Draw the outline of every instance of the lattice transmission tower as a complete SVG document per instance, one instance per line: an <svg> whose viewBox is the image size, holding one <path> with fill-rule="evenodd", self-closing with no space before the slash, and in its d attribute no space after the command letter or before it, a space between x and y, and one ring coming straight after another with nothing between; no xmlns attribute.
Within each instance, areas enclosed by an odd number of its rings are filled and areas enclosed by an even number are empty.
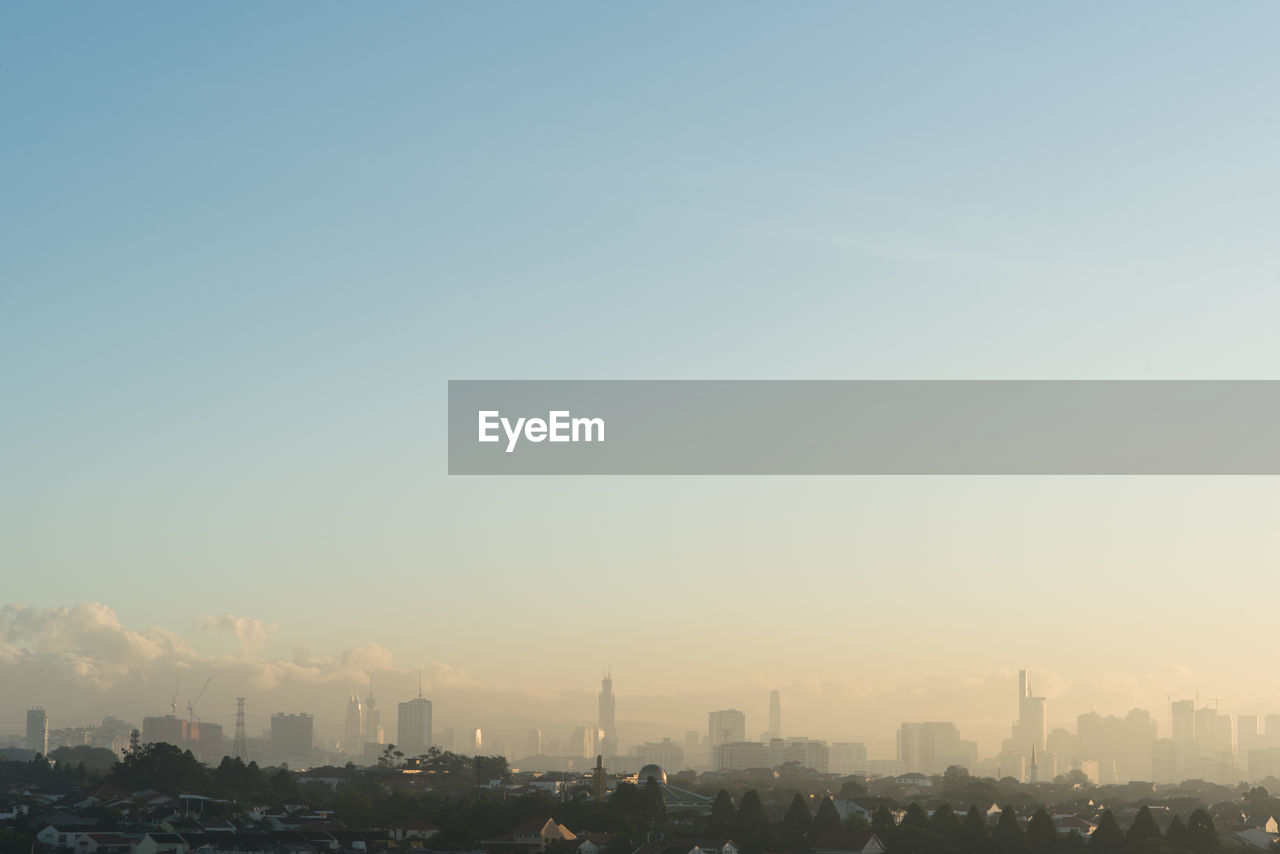
<svg viewBox="0 0 1280 854"><path fill-rule="evenodd" d="M246 697L237 697L237 709L232 751L232 755L243 760L247 759L247 742L245 718Z"/></svg>

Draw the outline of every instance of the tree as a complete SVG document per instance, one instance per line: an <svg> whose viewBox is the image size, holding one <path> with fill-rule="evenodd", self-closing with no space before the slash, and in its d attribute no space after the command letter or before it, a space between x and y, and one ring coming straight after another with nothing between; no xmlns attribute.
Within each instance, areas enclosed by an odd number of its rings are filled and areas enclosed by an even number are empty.
<svg viewBox="0 0 1280 854"><path fill-rule="evenodd" d="M475 777L478 784L485 784L492 780L499 780L505 783L510 781L510 768L506 756L494 755L496 756L476 756L473 761Z"/></svg>
<svg viewBox="0 0 1280 854"><path fill-rule="evenodd" d="M660 785L655 778L649 777L642 788L645 811L646 826L653 826L664 821L666 817L664 801Z"/></svg>
<svg viewBox="0 0 1280 854"><path fill-rule="evenodd" d="M771 840L771 829L768 817L758 792L753 789L744 793L733 823L733 836L740 844L742 849L750 854L757 854L765 849Z"/></svg>
<svg viewBox="0 0 1280 854"><path fill-rule="evenodd" d="M909 804L899 826L910 827L925 830L929 830L929 820L926 812L919 802L914 801Z"/></svg>
<svg viewBox="0 0 1280 854"><path fill-rule="evenodd" d="M1002 810L997 825L992 834L992 842L994 850L999 854L1017 854L1021 849L1024 833L1017 819L1016 809L1011 805L1006 805Z"/></svg>
<svg viewBox="0 0 1280 854"><path fill-rule="evenodd" d="M1065 776L1065 782L1073 786L1079 786L1083 787L1091 785L1091 781L1085 772L1079 769L1071 769Z"/></svg>
<svg viewBox="0 0 1280 854"><path fill-rule="evenodd" d="M1125 847L1124 835L1115 819L1114 814L1108 809L1103 812L1099 819L1098 825L1091 836L1089 844L1090 849L1097 854L1122 854Z"/></svg>
<svg viewBox="0 0 1280 854"><path fill-rule="evenodd" d="M910 852L923 852L931 850L934 846L934 839L927 814L919 802L912 802L908 807L895 835L894 843L891 847L906 854Z"/></svg>
<svg viewBox="0 0 1280 854"><path fill-rule="evenodd" d="M1187 847L1195 854L1211 854L1217 848L1219 841L1212 817L1204 808L1193 811L1187 820L1186 835Z"/></svg>
<svg viewBox="0 0 1280 854"><path fill-rule="evenodd" d="M725 789L721 789L717 794L713 802L706 829L707 834L712 837L724 837L729 835L735 818L735 809L731 798Z"/></svg>
<svg viewBox="0 0 1280 854"><path fill-rule="evenodd" d="M843 824L843 830L847 833L854 835L859 835L871 831L871 824L868 820L862 813L855 811L850 811L849 815Z"/></svg>
<svg viewBox="0 0 1280 854"><path fill-rule="evenodd" d="M881 804L874 813L872 819L872 830L884 843L890 847L896 830L896 823L892 814L885 804Z"/></svg>
<svg viewBox="0 0 1280 854"><path fill-rule="evenodd" d="M812 823L812 818L806 798L797 792L793 798L783 818L780 830L785 842L792 847L798 846L809 833Z"/></svg>
<svg viewBox="0 0 1280 854"><path fill-rule="evenodd" d="M1028 848L1032 854L1052 854L1058 846L1057 830L1052 818L1044 807L1040 807L1032 816L1027 825L1026 829Z"/></svg>
<svg viewBox="0 0 1280 854"><path fill-rule="evenodd" d="M1189 845L1186 825L1180 815L1175 815L1167 831L1167 840L1170 847L1176 850L1183 850L1188 849Z"/></svg>
<svg viewBox="0 0 1280 854"><path fill-rule="evenodd" d="M841 799L852 799L865 796L868 791L866 785L859 780L851 778L846 778L842 784L838 794Z"/></svg>
<svg viewBox="0 0 1280 854"><path fill-rule="evenodd" d="M1126 834L1126 838L1132 848L1149 841L1160 839L1162 834L1148 806L1144 805L1138 811L1132 824Z"/></svg>
<svg viewBox="0 0 1280 854"><path fill-rule="evenodd" d="M608 806L625 817L634 828L642 834L646 834L665 819L665 806L663 802L661 790L656 781L651 778L642 786L637 786L631 783L620 783L608 799ZM525 819L536 816L521 816Z"/></svg>
<svg viewBox="0 0 1280 854"><path fill-rule="evenodd" d="M169 794L175 794L180 790L195 790L203 787L207 780L207 773L189 750L185 751L174 745L162 742L155 742L140 746L138 750L127 753L123 758L112 765L110 781L132 790L149 788Z"/></svg>
<svg viewBox="0 0 1280 854"><path fill-rule="evenodd" d="M91 747L87 745L78 745L74 747L59 747L50 752L49 756L61 765L68 763L82 763L86 769L101 771L106 771L110 769L117 758L114 752L105 748Z"/></svg>
<svg viewBox="0 0 1280 854"><path fill-rule="evenodd" d="M344 787L334 800L332 805L336 816L350 827L358 827L367 826L375 817L376 813L373 802L365 793Z"/></svg>
<svg viewBox="0 0 1280 854"><path fill-rule="evenodd" d="M986 854L991 847L990 834L987 826L986 813L976 804L972 804L967 811L961 830L960 838L962 850L968 854Z"/></svg>
<svg viewBox="0 0 1280 854"><path fill-rule="evenodd" d="M382 753L378 758L378 767L386 769L391 769L398 768L403 766L403 752L396 749L396 745L389 743L384 748Z"/></svg>
<svg viewBox="0 0 1280 854"><path fill-rule="evenodd" d="M830 797L824 797L821 802L812 823L812 834L815 839L826 834L840 833L843 829L843 824L833 801Z"/></svg>
<svg viewBox="0 0 1280 854"><path fill-rule="evenodd" d="M282 766L275 774L270 777L268 784L270 791L274 797L284 800L298 797L298 785L295 777L286 766Z"/></svg>
<svg viewBox="0 0 1280 854"><path fill-rule="evenodd" d="M940 851L945 852L955 851L960 847L962 823L949 803L945 803L936 808L930 822L932 831Z"/></svg>

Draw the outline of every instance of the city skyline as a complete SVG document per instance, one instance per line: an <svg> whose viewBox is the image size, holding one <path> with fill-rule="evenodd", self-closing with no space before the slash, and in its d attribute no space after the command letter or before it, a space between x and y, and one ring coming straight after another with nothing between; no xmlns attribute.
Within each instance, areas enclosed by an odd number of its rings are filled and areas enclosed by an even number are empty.
<svg viewBox="0 0 1280 854"><path fill-rule="evenodd" d="M295 768L336 764L379 765L392 755L412 758L435 748L463 753L503 755L525 770L581 770L584 761L603 756L615 770L657 764L668 770L721 771L797 764L823 774L889 777L915 772L937 776L955 764L976 776L1046 783L1077 773L1096 785L1140 780L1167 785L1194 778L1231 786L1239 780L1259 780L1280 774L1280 714L1222 715L1217 707L1199 706L1199 698L1170 703L1171 725L1163 735L1147 710L1133 709L1124 718L1090 712L1076 716L1076 732L1056 727L1038 749L1039 738L1032 738L1029 751L1020 747L1028 731L1038 732L1045 699L1031 695L1028 671L1020 670L1017 681L1018 716L998 755L980 757L977 743L965 738L954 722L904 722L897 728L894 756L875 755L865 742L830 741L806 736L745 738L746 715L738 709L710 711L705 735L687 730L683 743L668 736L659 741L638 737L645 725L633 722L637 737L597 742L579 726L567 739L543 738L541 730L530 730L526 744L536 745L536 755L508 749L504 736L515 736L510 726L482 745L480 727L463 729L473 743L458 743L454 725L432 731L432 702L421 696L400 704L396 743L378 730L354 750L349 746L353 697L349 690L341 739L328 738L316 729L316 716L310 712L273 712L268 730L242 744L239 734L244 698L237 698L237 737L228 752L221 725L199 720L189 702L187 720L171 714L145 717L139 730L112 715L104 718L101 726L49 728L49 714L42 708L28 709L24 739L0 733L4 750L20 747L39 752L81 745L103 746L122 756L136 739L142 744L165 741L193 751L205 763L216 764L224 754L269 765L284 762ZM780 693L770 691L770 707Z"/></svg>
<svg viewBox="0 0 1280 854"><path fill-rule="evenodd" d="M1098 727L1143 713L1154 738L1189 743L1188 731L1229 726L1228 744L1246 762L1247 732L1268 733L1280 723L1277 707L1215 697L1210 707L1195 690L1185 697L1176 690L1169 691L1164 706L1121 703L1099 704L1086 685L1070 685L1048 670L991 671L983 678L953 685L954 693L940 692L920 704L920 683L904 683L880 694L868 692L854 701L836 699L812 685L785 683L783 689L768 687L769 680L700 695L613 693L613 672L606 674L599 690L523 692L469 681L462 670L441 665L423 671L370 668L357 663L323 677L313 670L309 685L285 680L251 691L225 660L186 665L187 684L195 686L199 677L216 686L196 713L179 677L164 705L176 709L185 698L191 719L220 727L215 745L230 744L232 708L221 695L249 693L250 735L264 732L267 716L305 712L313 723L317 743L367 762L377 757L367 745L395 743L411 704L424 703L431 744L464 751L472 731L484 729L486 745L518 760L531 728L540 730L539 740L560 755L629 755L640 746L664 756L661 738L692 751L688 761L712 768L717 763L715 734L707 729L707 715L724 732L719 743L753 743L746 733L758 732L774 711L786 714L788 741L818 740L845 754L855 744L876 768L892 768L891 760L903 758L903 728L908 720L949 721L973 747L966 766L1008 768L1029 752L1020 745L1032 731L1041 769L1050 768L1065 751L1063 737L1099 740ZM97 713L75 712L76 705L42 701L55 731L69 726L94 724L110 708L114 717L145 717L164 727L159 700L140 714L136 698L131 711L101 686ZM367 711L374 706L372 686L364 703L350 683L376 681L400 710L396 728L373 740ZM617 735L586 746L571 747L586 720L593 731L607 715L616 716ZM359 749L348 753L345 743L358 725L364 737ZM186 730L185 715L170 718L175 739ZM426 748L416 742L404 745L412 756ZM916 703L887 704L888 698L907 699L915 694ZM1120 759L1115 773L1132 768L1132 760ZM688 742L690 729L702 731L701 741ZM931 755L933 748L919 747L910 756ZM1032 695L1032 685L1054 687ZM13 710L6 710L0 721L14 719ZM952 745L948 757L965 754ZM24 701L14 694L14 709ZM0 727L17 733L22 727Z"/></svg>

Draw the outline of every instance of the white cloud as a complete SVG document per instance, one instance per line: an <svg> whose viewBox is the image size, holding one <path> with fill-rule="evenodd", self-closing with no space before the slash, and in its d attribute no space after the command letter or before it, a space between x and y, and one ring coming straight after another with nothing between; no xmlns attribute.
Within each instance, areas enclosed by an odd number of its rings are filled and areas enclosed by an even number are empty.
<svg viewBox="0 0 1280 854"><path fill-rule="evenodd" d="M90 685L107 687L120 677L146 668L158 662L188 664L197 658L191 647L177 634L159 627L138 631L125 628L112 609L99 603L83 603L68 607L38 609L20 603L0 606L0 638L3 642L2 656L7 663L36 663L73 674Z"/></svg>
<svg viewBox="0 0 1280 854"><path fill-rule="evenodd" d="M278 623L268 623L252 618L226 614L219 616L204 616L202 623L204 630L214 630L229 631L237 640L239 656L244 657L255 657L261 652L269 638L277 633Z"/></svg>

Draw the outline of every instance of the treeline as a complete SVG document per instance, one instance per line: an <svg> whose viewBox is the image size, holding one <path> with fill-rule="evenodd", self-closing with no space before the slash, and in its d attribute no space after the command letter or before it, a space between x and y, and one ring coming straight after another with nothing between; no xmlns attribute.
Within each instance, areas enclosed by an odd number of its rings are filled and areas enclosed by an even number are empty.
<svg viewBox="0 0 1280 854"><path fill-rule="evenodd" d="M164 793L195 792L236 802L257 801L279 802L315 799L333 793L333 788L327 783L304 783L287 766L263 769L254 762L226 755L214 769L202 765L191 752L166 742L143 744L113 764L105 780L130 789L153 789ZM433 748L429 752L412 760L415 770L430 777L431 788L444 797L464 796L492 780L507 780L510 775L507 759L500 756L465 756ZM370 790L388 790L404 778L397 766L382 764L375 768L361 769L350 763L343 768L313 769L307 776L337 777L353 784L366 780Z"/></svg>
<svg viewBox="0 0 1280 854"><path fill-rule="evenodd" d="M101 777L101 772L88 766L82 761L72 761L68 759L55 760L51 763L45 757L39 755L28 761L0 761L0 785L18 784L23 785L36 785L56 791L91 782Z"/></svg>
<svg viewBox="0 0 1280 854"><path fill-rule="evenodd" d="M994 827L989 827L986 812L972 805L962 817L948 804L941 804L930 816L919 803L911 803L900 823L895 824L892 814L884 807L877 809L870 827L893 854L1048 854L1089 851L1093 854L1213 854L1220 842L1212 817L1204 808L1194 810L1186 821L1176 815L1166 832L1161 830L1148 806L1140 807L1130 828L1122 830L1110 809L1103 812L1093 833L1087 838L1076 831L1060 834L1049 811L1041 806L1023 824L1015 807L1007 806L1002 810Z"/></svg>
<svg viewBox="0 0 1280 854"><path fill-rule="evenodd" d="M427 821L441 827L440 845L471 848L528 820L552 818L575 831L611 833L617 851L629 852L641 843L680 839L733 839L745 854L773 851L807 854L827 835L871 831L895 854L1213 854L1219 842L1213 819L1200 801L1167 802L1182 814L1163 830L1144 805L1129 828L1121 830L1112 812L1104 812L1092 837L1058 833L1050 813L1038 803L1008 802L993 825L984 810L972 806L962 814L944 800L909 804L899 823L886 800L868 820L855 814L844 821L823 787L830 779L778 778L749 789L717 790L709 814L696 811L667 812L660 787L652 779L641 786L621 782L603 803L590 798L588 787L578 784L558 799L540 794L515 797L486 783L511 776L503 757L469 757L438 750L407 760L390 752L378 767L314 769L302 776L286 768L266 768L228 756L211 769L177 746L158 742L133 750L102 775L80 763L0 762L0 780L39 784L53 789L106 781L131 791L152 789L169 794L192 792L223 800L205 806L205 817L245 818L247 805L299 803L330 811L349 827L385 826L403 820ZM1236 795L1251 814L1270 815L1279 802L1261 787ZM91 812L105 827L137 822L142 804L124 814L98 806ZM867 791L861 784L846 780L840 791L841 798L861 798ZM997 784L956 775L949 783L973 789ZM1088 807L1079 801L1062 807L1070 812Z"/></svg>
<svg viewBox="0 0 1280 854"><path fill-rule="evenodd" d="M1148 806L1140 807L1130 828L1122 830L1110 809L1102 813L1090 838L1073 831L1061 835L1049 811L1041 806L1024 821L1014 806L1005 806L994 825L989 824L986 811L972 805L963 815L944 802L929 814L919 802L912 802L899 822L887 806L879 806L869 822L857 813L842 821L831 797L811 798L796 793L781 819L772 821L757 790L746 791L736 804L723 789L716 797L709 815L665 815L657 789L621 784L605 806L579 817L574 829L615 830L623 826L629 833L620 834L632 842L688 836L705 840L731 838L745 854L758 854L765 851L809 852L834 835L874 832L891 854L1145 854L1214 854L1220 841L1209 811L1197 807L1186 820L1176 815L1166 831L1161 829ZM612 812L615 826L606 827L601 820Z"/></svg>

